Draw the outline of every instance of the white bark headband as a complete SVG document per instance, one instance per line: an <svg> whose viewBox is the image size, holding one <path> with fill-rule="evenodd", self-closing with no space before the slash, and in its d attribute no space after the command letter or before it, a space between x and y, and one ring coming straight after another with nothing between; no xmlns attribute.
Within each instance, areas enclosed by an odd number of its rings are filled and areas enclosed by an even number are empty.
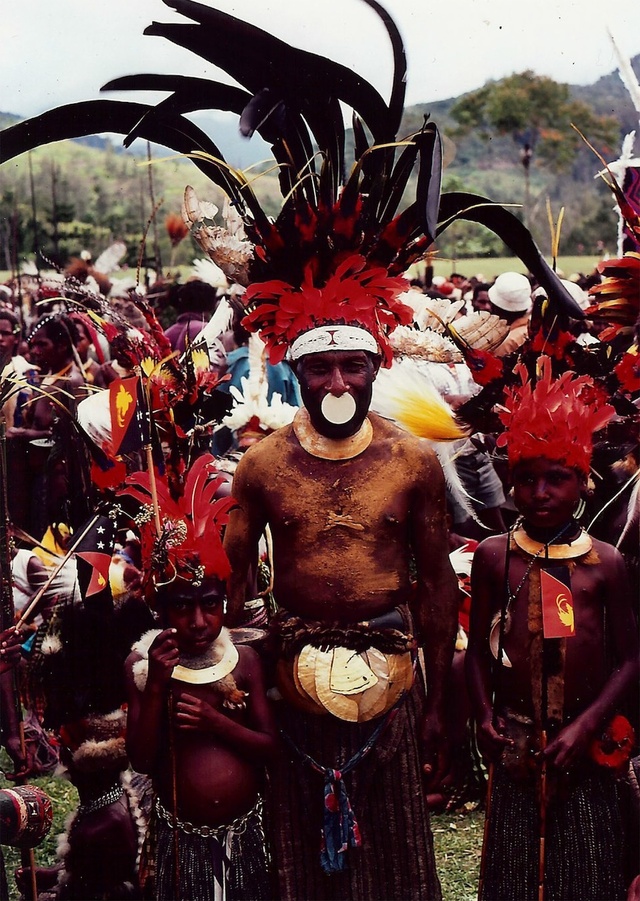
<svg viewBox="0 0 640 901"><path fill-rule="evenodd" d="M289 351L290 360L297 360L304 355L328 351L348 351L363 350L376 354L380 354L380 349L374 337L367 330L355 326L335 324L328 324L313 328L297 337L293 342Z"/></svg>

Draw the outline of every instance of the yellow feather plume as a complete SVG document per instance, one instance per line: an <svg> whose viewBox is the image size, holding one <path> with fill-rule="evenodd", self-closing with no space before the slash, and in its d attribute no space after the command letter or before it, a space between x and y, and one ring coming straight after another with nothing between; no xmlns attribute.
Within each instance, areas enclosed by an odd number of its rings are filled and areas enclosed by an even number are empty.
<svg viewBox="0 0 640 901"><path fill-rule="evenodd" d="M394 420L413 435L433 441L440 442L459 440L468 436L468 432L460 428L450 408L433 387L428 378L413 366L408 366L404 363L395 363L391 370L381 370L376 380L372 408L381 415Z"/></svg>

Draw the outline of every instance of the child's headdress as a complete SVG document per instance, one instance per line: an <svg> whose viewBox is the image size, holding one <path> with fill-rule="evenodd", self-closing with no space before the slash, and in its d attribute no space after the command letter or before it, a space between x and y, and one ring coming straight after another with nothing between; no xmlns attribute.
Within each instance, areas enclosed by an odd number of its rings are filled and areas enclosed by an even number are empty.
<svg viewBox="0 0 640 901"><path fill-rule="evenodd" d="M522 460L543 457L576 469L585 474L589 472L594 434L605 426L615 413L602 389L589 376L577 376L569 370L555 379L552 373L552 360L546 356L540 356L538 363L538 377L534 384L522 362L514 370L521 380L521 384L505 389L503 405L498 414L506 430L498 438L498 446L506 445L509 462L512 467Z"/></svg>
<svg viewBox="0 0 640 901"><path fill-rule="evenodd" d="M228 514L235 501L230 497L215 497L223 481L216 473L214 457L204 454L194 462L186 475L182 496L173 497L165 478L155 474L155 488L148 472L135 473L127 478L127 486L118 493L140 536L141 544L142 567L146 583L160 589L179 579L197 586L206 578L214 578L224 581L230 574L229 562L222 544L222 531L228 520Z"/></svg>

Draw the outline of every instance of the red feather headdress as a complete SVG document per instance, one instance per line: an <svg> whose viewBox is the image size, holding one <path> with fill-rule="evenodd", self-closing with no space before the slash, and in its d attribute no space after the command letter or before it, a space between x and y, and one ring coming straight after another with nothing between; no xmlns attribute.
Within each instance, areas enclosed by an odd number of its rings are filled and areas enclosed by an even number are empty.
<svg viewBox="0 0 640 901"><path fill-rule="evenodd" d="M396 298L406 289L406 281L400 277L389 277L386 268L368 266L365 257L354 253L345 259L321 287L315 286L313 266L310 262L305 269L303 284L298 288L284 281L276 280L251 285L246 292L246 301L255 308L242 322L249 331L259 331L269 350L272 364L281 361L292 343L300 334L320 325L331 324L353 325L363 328L375 337L386 363L390 365L393 355L387 336L396 326L409 324L413 318L412 309Z"/></svg>
<svg viewBox="0 0 640 901"><path fill-rule="evenodd" d="M156 588L170 583L179 578L197 585L205 578L227 579L230 572L229 562L222 544L222 531L228 520L228 514L235 502L231 497L215 498L216 494L223 481L215 471L215 459L209 455L203 455L194 462L186 476L183 495L175 500L172 496L166 479L156 475L156 485L161 527L159 535L155 521L150 476L145 472L135 473L127 478L125 487L118 493L126 507L128 498L140 505L138 511L132 518L141 539L142 566L147 583L150 579Z"/></svg>
<svg viewBox="0 0 640 901"><path fill-rule="evenodd" d="M498 446L507 446L509 463L512 467L522 460L541 457L556 461L585 473L589 472L593 443L593 434L603 428L615 413L614 407L608 404L605 392L588 376L576 376L568 370L554 380L552 373L552 362L548 356L540 356L538 363L539 376L534 386L523 363L519 363L514 370L521 380L520 386L506 388L504 404L498 414L506 429L497 440Z"/></svg>

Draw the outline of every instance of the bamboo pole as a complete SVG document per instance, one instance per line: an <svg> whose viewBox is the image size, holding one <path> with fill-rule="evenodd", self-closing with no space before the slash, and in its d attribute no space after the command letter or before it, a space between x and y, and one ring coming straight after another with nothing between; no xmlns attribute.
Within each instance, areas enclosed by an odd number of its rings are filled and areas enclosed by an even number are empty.
<svg viewBox="0 0 640 901"><path fill-rule="evenodd" d="M9 532L8 489L8 477L6 457L6 419L0 408L0 554L2 574L0 584L0 626L3 631L11 627L15 619L15 609L13 599L13 588L11 572L11 540ZM25 735L17 678L15 670L11 673L12 681L12 703L14 704L22 759L27 763ZM32 849L21 849L21 863L23 868L28 867L30 874L31 901L37 901L38 894L35 867L35 853ZM24 784L24 777L16 780L16 784Z"/></svg>
<svg viewBox="0 0 640 901"><path fill-rule="evenodd" d="M175 749L174 704L174 698L171 686L169 686L168 704L169 726L169 746L171 765L172 791L173 846L174 868L174 896L177 900L180 896L180 874L179 851L179 832L177 827L178 813L177 768Z"/></svg>
<svg viewBox="0 0 640 901"><path fill-rule="evenodd" d="M547 797L547 767L546 758L542 757L540 776L539 822L539 856L538 879L538 901L544 901L545 889L545 885L544 881L545 873L546 831ZM541 752L544 752L547 744L547 737L546 730L543 729L541 733Z"/></svg>

